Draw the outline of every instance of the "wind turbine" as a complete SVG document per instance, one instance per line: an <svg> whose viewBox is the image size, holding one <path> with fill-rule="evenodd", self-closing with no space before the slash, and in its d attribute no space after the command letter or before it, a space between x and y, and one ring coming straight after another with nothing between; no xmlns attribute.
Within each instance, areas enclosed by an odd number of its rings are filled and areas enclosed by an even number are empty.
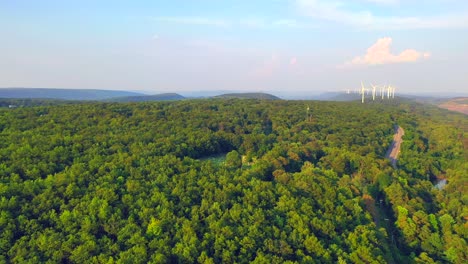
<svg viewBox="0 0 468 264"><path fill-rule="evenodd" d="M391 98L390 97L390 91L391 87L392 86L388 85L387 92L387 99Z"/></svg>
<svg viewBox="0 0 468 264"><path fill-rule="evenodd" d="M395 87L392 87L392 98L394 98L395 92Z"/></svg>
<svg viewBox="0 0 468 264"><path fill-rule="evenodd" d="M376 85L375 87L372 83L371 85L373 89L372 92L373 101L375 101L376 89Z"/></svg>
<svg viewBox="0 0 468 264"><path fill-rule="evenodd" d="M361 89L362 99L362 103L364 103L365 94L365 90L362 80L361 82Z"/></svg>

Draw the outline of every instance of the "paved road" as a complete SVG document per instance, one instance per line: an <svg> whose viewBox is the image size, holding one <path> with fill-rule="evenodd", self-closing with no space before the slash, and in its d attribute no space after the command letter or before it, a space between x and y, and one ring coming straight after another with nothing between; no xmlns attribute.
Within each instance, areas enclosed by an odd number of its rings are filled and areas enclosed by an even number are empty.
<svg viewBox="0 0 468 264"><path fill-rule="evenodd" d="M386 158L390 159L392 165L396 170L396 165L398 156L400 152L400 146L402 141L402 137L404 134L404 130L399 126L395 126L395 132L394 136L393 141L387 152L386 157Z"/></svg>

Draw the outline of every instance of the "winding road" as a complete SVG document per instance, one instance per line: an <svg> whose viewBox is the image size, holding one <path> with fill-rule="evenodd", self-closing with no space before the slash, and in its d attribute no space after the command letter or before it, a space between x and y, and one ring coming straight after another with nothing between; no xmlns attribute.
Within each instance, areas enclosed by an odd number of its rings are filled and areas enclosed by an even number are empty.
<svg viewBox="0 0 468 264"><path fill-rule="evenodd" d="M402 142L402 137L404 134L404 130L399 126L395 126L395 132L394 136L393 141L386 154L386 158L390 159L392 165L396 170L396 165L398 156L400 152L400 146Z"/></svg>

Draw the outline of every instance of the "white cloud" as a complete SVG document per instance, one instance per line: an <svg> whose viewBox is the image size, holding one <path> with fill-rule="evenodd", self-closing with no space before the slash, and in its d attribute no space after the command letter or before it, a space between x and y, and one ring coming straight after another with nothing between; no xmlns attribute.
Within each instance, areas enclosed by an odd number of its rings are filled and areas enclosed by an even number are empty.
<svg viewBox="0 0 468 264"><path fill-rule="evenodd" d="M468 13L448 14L439 16L423 17L409 16L411 17L391 16L375 16L372 12L365 10L356 11L347 9L345 3L340 1L308 0L296 0L296 5L300 12L307 16L322 20L330 21L359 28L370 29L383 29L390 30L413 29L429 29L452 28L468 28ZM375 0L372 2L389 3L398 2L396 1Z"/></svg>
<svg viewBox="0 0 468 264"><path fill-rule="evenodd" d="M230 25L230 22L222 19L217 19L201 17L156 17L155 20L157 21L171 23L184 24L197 25L212 26L221 27L225 27Z"/></svg>
<svg viewBox="0 0 468 264"><path fill-rule="evenodd" d="M430 57L430 53L426 52L420 52L413 49L407 49L403 51L398 55L392 54L390 49L392 42L392 38L386 37L377 40L377 42L367 49L367 53L362 56L358 56L349 62L345 63L344 67L345 66L360 65L377 65L388 64L401 63L414 62L422 59L426 59Z"/></svg>

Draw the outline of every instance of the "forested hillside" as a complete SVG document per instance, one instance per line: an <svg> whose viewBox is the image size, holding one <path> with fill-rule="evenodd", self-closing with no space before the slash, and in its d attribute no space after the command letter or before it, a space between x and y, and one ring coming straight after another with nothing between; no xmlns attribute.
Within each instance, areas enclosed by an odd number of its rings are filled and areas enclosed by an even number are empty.
<svg viewBox="0 0 468 264"><path fill-rule="evenodd" d="M0 262L129 263L377 263L463 263L467 260L468 214L467 140L468 120L466 116L427 106L405 102L362 104L354 102L276 101L241 99L212 99L141 103L91 103L0 109ZM383 157L392 140L396 123L406 130L397 170ZM449 181L441 191L433 186L441 177ZM212 156L225 157L222 162L213 162Z"/></svg>
<svg viewBox="0 0 468 264"><path fill-rule="evenodd" d="M0 98L0 108L15 108L22 107L41 106L62 105L69 104L73 104L84 103L84 101L71 101L67 100L51 99L36 99L22 98L24 99L19 98L13 99L15 98Z"/></svg>

